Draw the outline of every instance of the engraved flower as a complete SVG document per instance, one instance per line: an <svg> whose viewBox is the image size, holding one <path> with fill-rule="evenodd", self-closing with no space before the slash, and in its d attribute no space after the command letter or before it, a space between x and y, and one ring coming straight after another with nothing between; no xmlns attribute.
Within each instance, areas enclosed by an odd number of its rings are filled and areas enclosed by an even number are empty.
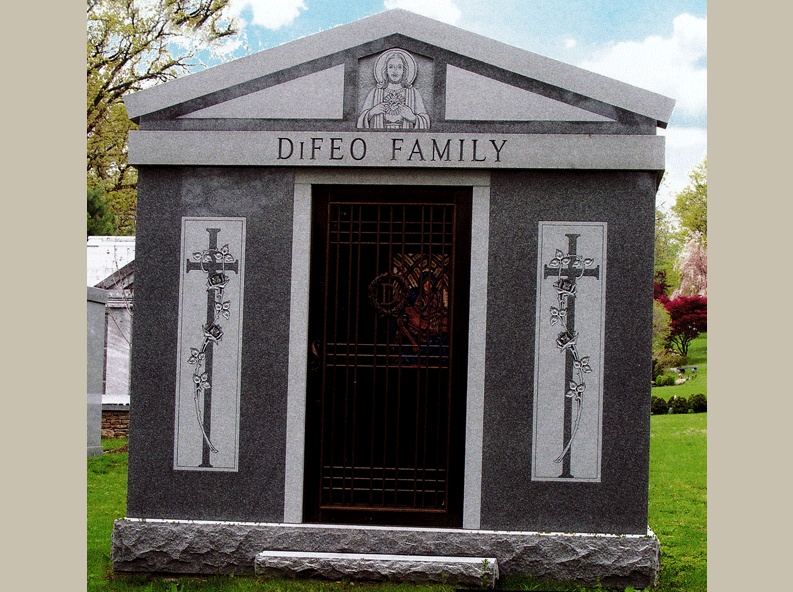
<svg viewBox="0 0 793 592"><path fill-rule="evenodd" d="M222 260L225 263L232 263L235 261L234 256L230 254L229 244L225 244L220 250L219 253L220 257L218 261Z"/></svg>
<svg viewBox="0 0 793 592"><path fill-rule="evenodd" d="M191 354L187 361L190 364L196 364L196 363L200 365L204 361L205 357L205 352L199 350L195 348L190 348L190 352Z"/></svg>
<svg viewBox="0 0 793 592"><path fill-rule="evenodd" d="M565 264L569 263L569 257L565 257L564 253L560 250L556 249L554 258L552 258L548 265L549 267L554 268L561 267L563 263Z"/></svg>
<svg viewBox="0 0 793 592"><path fill-rule="evenodd" d="M578 269L583 269L587 267L590 267L594 265L594 259L590 258L584 258L580 256L576 256L574 261L572 262L571 267Z"/></svg>
<svg viewBox="0 0 793 592"><path fill-rule="evenodd" d="M204 337L214 342L218 342L222 340L223 331L221 325L213 324L204 328Z"/></svg>
<svg viewBox="0 0 793 592"><path fill-rule="evenodd" d="M563 331L557 336L556 343L558 348L563 351L571 348L575 346L578 333L572 334L568 331Z"/></svg>
<svg viewBox="0 0 793 592"><path fill-rule="evenodd" d="M210 289L217 290L225 288L230 279L223 273L211 273L208 277L207 284Z"/></svg>
<svg viewBox="0 0 793 592"><path fill-rule="evenodd" d="M562 308L551 307L550 310L551 317L550 320L550 324L554 325L558 322L564 323L566 316L566 309Z"/></svg>
<svg viewBox="0 0 793 592"><path fill-rule="evenodd" d="M215 304L215 315L221 315L224 319L229 319L230 315L230 301L226 301L222 303L217 301Z"/></svg>
<svg viewBox="0 0 793 592"><path fill-rule="evenodd" d="M559 294L571 296L575 296L576 290L576 284L570 279L560 279L552 285L557 289Z"/></svg>
<svg viewBox="0 0 793 592"><path fill-rule="evenodd" d="M573 360L573 364L574 368L584 373L592 372L592 368L589 364L589 355L580 359Z"/></svg>
<svg viewBox="0 0 793 592"><path fill-rule="evenodd" d="M207 372L200 375L196 374L193 375L193 379L197 389L207 390L212 387L209 381Z"/></svg>
<svg viewBox="0 0 793 592"><path fill-rule="evenodd" d="M578 384L573 381L569 381L569 389L566 394L566 397L575 399L579 401L586 387L584 382Z"/></svg>

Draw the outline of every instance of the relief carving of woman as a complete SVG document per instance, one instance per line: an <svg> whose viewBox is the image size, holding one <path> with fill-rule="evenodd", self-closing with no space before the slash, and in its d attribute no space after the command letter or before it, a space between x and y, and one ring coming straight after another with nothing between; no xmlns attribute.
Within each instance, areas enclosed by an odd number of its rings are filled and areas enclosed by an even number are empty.
<svg viewBox="0 0 793 592"><path fill-rule="evenodd" d="M429 129L430 121L420 93L412 86L418 72L416 62L412 55L402 49L391 49L380 55L376 61L373 70L377 84L368 94L357 122L357 128L405 130L418 129Z"/></svg>

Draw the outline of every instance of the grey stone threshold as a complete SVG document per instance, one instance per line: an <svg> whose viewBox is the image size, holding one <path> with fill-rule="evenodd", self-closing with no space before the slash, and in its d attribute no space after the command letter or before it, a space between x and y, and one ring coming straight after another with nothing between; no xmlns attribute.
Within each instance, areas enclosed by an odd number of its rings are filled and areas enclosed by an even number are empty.
<svg viewBox="0 0 793 592"><path fill-rule="evenodd" d="M495 558L368 554L350 552L344 553L328 553L289 551L264 551L256 556L254 565L256 575L283 577L316 577L334 580L347 579L404 582L440 582L473 586L485 585L490 588L494 588L499 575L497 562Z"/></svg>
<svg viewBox="0 0 793 592"><path fill-rule="evenodd" d="M574 533L546 533L478 530L220 522L127 519L115 521L112 538L111 561L115 570L128 572L256 574L256 558L264 551L319 553L387 554L412 556L494 558L500 574L529 575L543 579L593 585L599 582L605 586L644 588L655 584L660 567L660 543L650 529L646 535L617 535Z"/></svg>

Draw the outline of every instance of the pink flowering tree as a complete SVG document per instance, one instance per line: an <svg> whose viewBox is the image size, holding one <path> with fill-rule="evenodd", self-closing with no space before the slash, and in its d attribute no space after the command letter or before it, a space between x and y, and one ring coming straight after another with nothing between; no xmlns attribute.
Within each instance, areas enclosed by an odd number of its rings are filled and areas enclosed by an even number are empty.
<svg viewBox="0 0 793 592"><path fill-rule="evenodd" d="M672 299L681 296L700 296L707 297L707 253L706 240L702 232L691 233L690 239L686 242L677 259L674 266L680 277L680 286L672 293Z"/></svg>

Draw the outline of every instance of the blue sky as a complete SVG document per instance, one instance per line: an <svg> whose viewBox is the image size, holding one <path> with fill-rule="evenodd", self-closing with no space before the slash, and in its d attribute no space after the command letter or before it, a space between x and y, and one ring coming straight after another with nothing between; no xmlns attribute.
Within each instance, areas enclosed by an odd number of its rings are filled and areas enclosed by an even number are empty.
<svg viewBox="0 0 793 592"><path fill-rule="evenodd" d="M629 83L676 99L677 103L667 130L658 130L667 137L666 166L667 176L656 201L666 210L673 202L675 193L687 186L689 170L701 161L707 149L707 0L577 0L358 0L354 2L330 0L232 0L231 11L241 25L241 34L226 47L228 57L240 57L393 8L403 8L512 45Z"/></svg>

